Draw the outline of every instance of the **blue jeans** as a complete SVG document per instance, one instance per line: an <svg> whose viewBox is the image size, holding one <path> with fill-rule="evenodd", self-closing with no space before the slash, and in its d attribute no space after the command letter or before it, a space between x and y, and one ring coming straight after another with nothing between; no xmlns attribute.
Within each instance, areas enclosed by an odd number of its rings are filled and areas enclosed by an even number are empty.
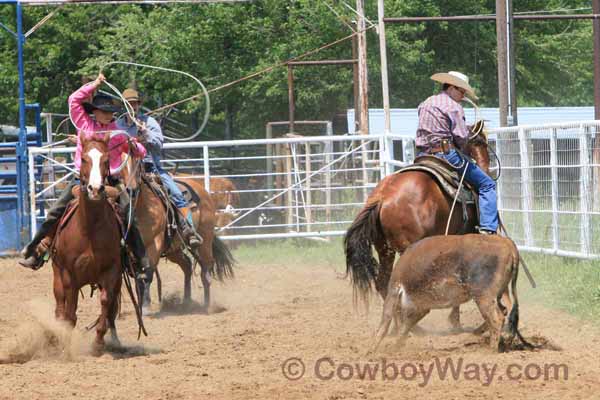
<svg viewBox="0 0 600 400"><path fill-rule="evenodd" d="M489 231L496 232L498 227L498 215L497 202L496 183L482 170L473 162L469 160L465 160L457 151L453 149L448 154L442 153L436 153L435 156L443 158L457 168L463 166L457 171L461 178L465 168L467 168L464 179L476 189L479 195L480 223L480 229L484 229Z"/></svg>
<svg viewBox="0 0 600 400"><path fill-rule="evenodd" d="M153 155L153 168L154 172L158 172L165 187L166 187L173 202L176 207L179 208L187 207L188 204L173 178L168 172L163 169L160 163L160 159L157 155Z"/></svg>

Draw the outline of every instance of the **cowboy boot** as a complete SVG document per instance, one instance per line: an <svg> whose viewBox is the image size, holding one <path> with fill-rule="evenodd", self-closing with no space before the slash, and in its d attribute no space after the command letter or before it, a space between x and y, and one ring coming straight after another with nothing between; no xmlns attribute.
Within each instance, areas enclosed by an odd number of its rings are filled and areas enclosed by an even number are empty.
<svg viewBox="0 0 600 400"><path fill-rule="evenodd" d="M134 220L130 226L128 239L127 242L136 260L133 264L136 276L134 278L147 282L151 281L152 268L151 268L149 260L147 256L144 243L140 233Z"/></svg>
<svg viewBox="0 0 600 400"><path fill-rule="evenodd" d="M192 212L191 207L183 207L178 209L178 212L176 213L177 223L180 226L184 240L187 242L190 248L195 249L199 247L203 243L203 239L197 232L194 227L192 216Z"/></svg>
<svg viewBox="0 0 600 400"><path fill-rule="evenodd" d="M69 203L74 197L72 193L72 188L78 184L76 180L72 180L69 184L63 191L58 199L48 212L46 219L41 225L32 240L23 250L21 254L24 259L17 261L21 266L35 270L41 268L45 261L44 256L52 241L55 234L58 222L64 213ZM48 243L45 250L38 245L47 239Z"/></svg>
<svg viewBox="0 0 600 400"><path fill-rule="evenodd" d="M22 250L21 255L24 259L17 261L21 266L35 270L40 269L48 259L46 255L50 249L56 230L52 228L49 233L42 230L38 231L39 235L36 234L36 237Z"/></svg>

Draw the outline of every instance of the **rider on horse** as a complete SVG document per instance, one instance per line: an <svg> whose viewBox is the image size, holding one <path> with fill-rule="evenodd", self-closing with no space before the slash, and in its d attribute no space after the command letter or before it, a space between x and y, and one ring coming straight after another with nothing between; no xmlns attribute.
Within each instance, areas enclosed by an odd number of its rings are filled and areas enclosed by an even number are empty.
<svg viewBox="0 0 600 400"><path fill-rule="evenodd" d="M498 227L498 216L496 186L495 182L473 162L464 155L461 151L470 139L470 130L465 121L464 110L460 103L466 95L474 100L478 99L469 83L468 77L460 72L450 71L451 72L434 74L431 79L443 84L441 93L430 97L420 104L418 108L419 124L416 137L416 143L418 155L433 155L444 159L456 168L461 176L477 190L479 194L479 207L480 211L479 220L479 232L485 234L495 234Z"/></svg>
<svg viewBox="0 0 600 400"><path fill-rule="evenodd" d="M164 138L160 125L152 116L144 115L141 111L141 98L136 90L129 88L123 91L123 96L133 109L137 123L130 118L129 114L126 114L117 120L117 124L119 128L125 130L132 137L136 137L145 146L147 153L143 160L146 172L154 173L159 175L170 196L172 202L179 211L175 213L176 222L181 227L183 237L191 249L199 247L202 243L202 239L194 229L192 217L192 211L190 206L170 174L162 168L161 161L161 154Z"/></svg>
<svg viewBox="0 0 600 400"><path fill-rule="evenodd" d="M74 124L78 128L77 145L74 162L76 171L80 169L82 158L81 154L82 150L81 135L92 135L103 138L107 132L119 130L113 118L113 114L121 109L113 101L111 97L100 94L95 95L91 103L86 102L105 79L101 73L95 81L84 85L72 94L68 100L70 115ZM23 260L18 261L22 266L36 270L44 265L44 255L51 244L56 230L56 225L63 215L68 205L74 198L72 190L75 186L81 184L76 176L69 183L48 213L46 219L30 243L22 251ZM150 268L143 241L135 222L135 218L132 218L127 237L127 243L138 262L134 263L138 277L142 277ZM122 162L122 154L128 152L130 146L125 135L117 135L110 140L110 147L109 162L111 170L118 169ZM146 150L135 138L131 138L133 155L140 158L146 156ZM123 205L130 203L127 191L122 191L119 200L122 215L126 213ZM89 114L93 114L95 119L91 118ZM113 176L115 181L119 177Z"/></svg>

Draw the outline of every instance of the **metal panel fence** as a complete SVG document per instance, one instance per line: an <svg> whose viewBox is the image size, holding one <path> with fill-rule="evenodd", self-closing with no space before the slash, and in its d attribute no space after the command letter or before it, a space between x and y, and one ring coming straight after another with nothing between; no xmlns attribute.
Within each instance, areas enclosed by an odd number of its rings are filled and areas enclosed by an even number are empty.
<svg viewBox="0 0 600 400"><path fill-rule="evenodd" d="M223 224L221 232L226 240L297 237L341 236L365 202L366 197L379 180L414 159L414 141L407 136L391 135L352 136L346 135L255 140L173 143L165 145L166 157L182 148L196 155L189 158L165 160L165 166L201 179L209 191L219 192L218 180L224 178L235 184L235 210ZM584 258L600 258L600 246L596 240L600 224L600 139L600 121L494 129L489 132L490 145L501 161L500 177L498 181L499 205L502 219L511 235L524 250ZM64 184L72 172L69 159L73 148L33 148L30 154L30 189L32 227L41 220L40 205L51 203L55 198L55 189ZM44 168L45 174L36 175L39 166Z"/></svg>
<svg viewBox="0 0 600 400"><path fill-rule="evenodd" d="M509 232L522 249L551 254L584 258L598 258L600 254L600 245L597 240L600 224L600 121L587 121L583 122L502 128L490 130L490 142L501 161L501 174L498 182L499 204L502 218Z"/></svg>
<svg viewBox="0 0 600 400"><path fill-rule="evenodd" d="M232 210L222 205L219 211L226 217L220 230L226 240L295 237L317 237L342 235L364 203L370 191L389 171L390 165L383 162L390 159L387 150L396 139L379 136L344 135L254 140L172 143L165 145L165 166L174 170L176 174L186 174L202 181L209 192L223 194L222 186L224 178L234 184L235 190L225 190L235 199ZM32 149L30 156L31 195L32 223L33 229L44 216L39 211L41 203L48 205L56 200L56 188L61 189L72 176L72 148L53 148ZM179 159L167 157L183 149L193 156ZM36 168L44 167L45 174L35 175Z"/></svg>

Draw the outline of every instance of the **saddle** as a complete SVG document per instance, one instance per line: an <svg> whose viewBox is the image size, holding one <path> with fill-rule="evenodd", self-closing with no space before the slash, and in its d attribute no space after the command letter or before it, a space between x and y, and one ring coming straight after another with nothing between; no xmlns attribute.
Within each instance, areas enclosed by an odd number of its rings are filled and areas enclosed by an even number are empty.
<svg viewBox="0 0 600 400"><path fill-rule="evenodd" d="M71 200L55 227L53 231L40 242L41 247L43 252L46 253L46 261L50 255L56 251L56 242L58 235L58 233L64 229L78 208L79 204L78 194L81 189L78 185L73 188L73 194L75 198ZM114 215L117 221L122 238L125 238L125 223L118 208L119 207L115 200L117 196L118 190L112 187L107 187L110 199L109 203L114 212Z"/></svg>
<svg viewBox="0 0 600 400"><path fill-rule="evenodd" d="M455 167L442 158L430 155L416 157L413 164L400 169L395 173L402 173L410 171L420 171L428 173L436 182L443 192L447 194L452 200L456 197L461 177L461 175ZM457 197L457 203L461 204L463 211L463 221L466 226L468 220L467 205L474 205L476 208L476 215L479 215L478 204L478 193L473 187L463 180L463 185Z"/></svg>
<svg viewBox="0 0 600 400"><path fill-rule="evenodd" d="M79 185L73 188L73 194L75 197L68 205L65 211L59 221L57 225L57 233L63 229L74 214L77 209L79 204L78 193L80 189ZM122 235L124 236L125 229L125 225L120 212L119 213L118 205L115 200L115 197L108 195L111 199L108 203L110 204L119 225L120 230ZM115 194L117 192L117 188L107 187L107 189L113 189ZM112 194L113 190L111 190Z"/></svg>

